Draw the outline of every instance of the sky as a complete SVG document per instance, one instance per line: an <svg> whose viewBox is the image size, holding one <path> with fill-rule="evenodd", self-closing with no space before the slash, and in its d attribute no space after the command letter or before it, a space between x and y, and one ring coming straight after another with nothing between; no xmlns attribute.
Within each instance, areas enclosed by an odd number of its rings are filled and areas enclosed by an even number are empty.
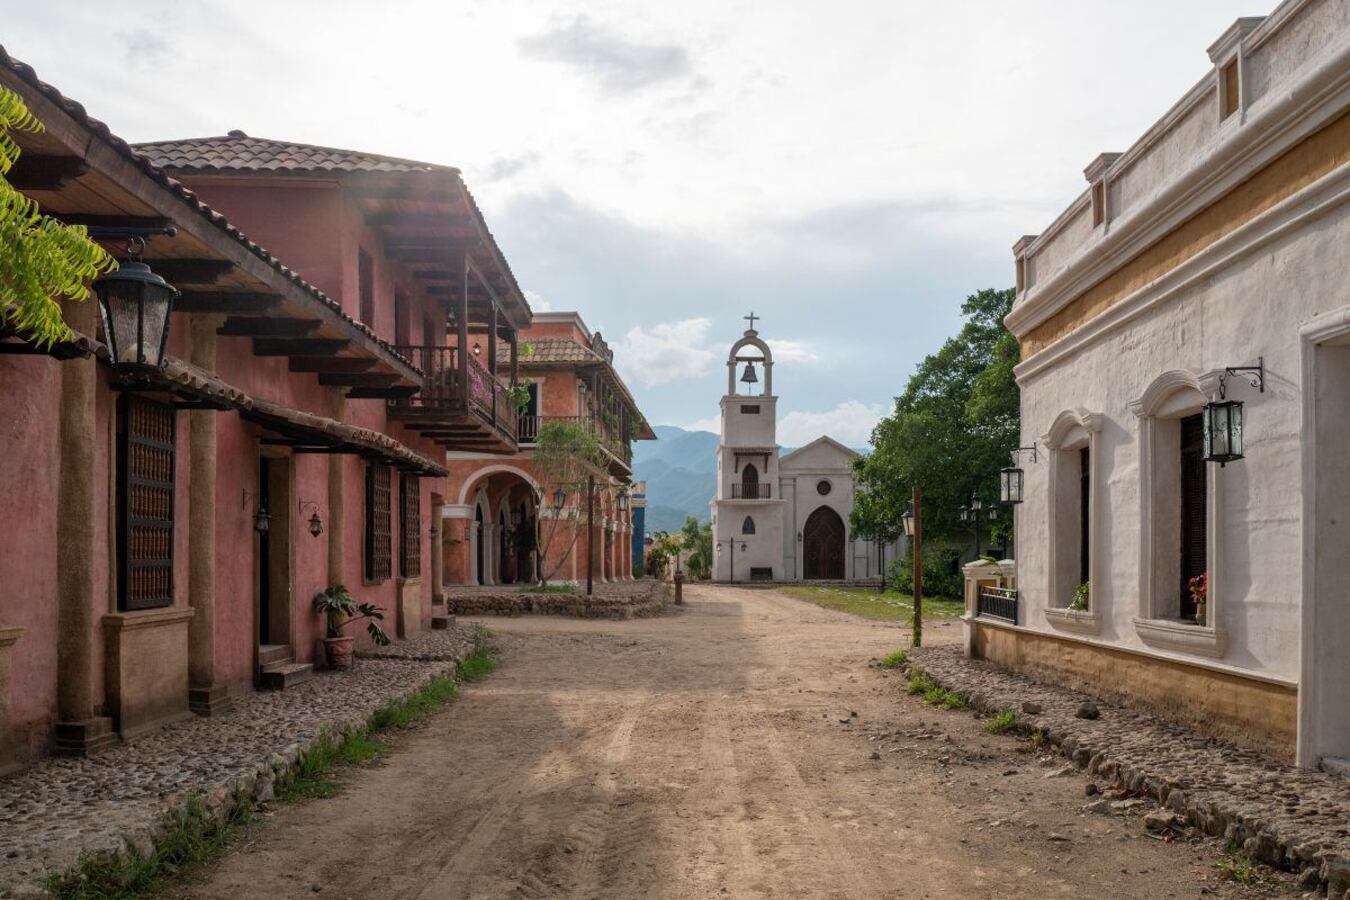
<svg viewBox="0 0 1350 900"><path fill-rule="evenodd" d="M1125 150L1206 72L1206 48L1237 16L1268 14L1274 0L1134 0L1126 7L1101 0L957 0L924 4L909 0L620 2L253 0L107 3L6 0L4 46L129 141L215 135L239 128L252 135L365 150L460 167L535 310L575 310L616 349L616 364L652 423L716 429L727 352L753 311L775 354L780 444L801 445L824 433L860 447L922 358L960 327L960 302L980 288L1012 285L1012 243L1047 226L1086 186L1081 170L1100 152Z"/></svg>

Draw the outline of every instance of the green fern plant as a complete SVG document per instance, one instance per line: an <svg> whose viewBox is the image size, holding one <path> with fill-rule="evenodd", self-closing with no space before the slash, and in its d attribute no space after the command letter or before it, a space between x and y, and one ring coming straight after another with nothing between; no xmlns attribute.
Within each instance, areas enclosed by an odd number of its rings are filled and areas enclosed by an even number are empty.
<svg viewBox="0 0 1350 900"><path fill-rule="evenodd" d="M1085 612L1088 610L1090 597L1090 582L1083 582L1076 587L1072 600L1068 607L1069 611Z"/></svg>
<svg viewBox="0 0 1350 900"><path fill-rule="evenodd" d="M66 225L41 213L36 203L13 188L5 177L20 156L20 149L13 132L41 132L43 127L16 93L0 86L0 323L15 329L37 345L46 347L72 336L62 317L59 299L82 301L89 297L88 281L117 267L110 255L89 238L86 227Z"/></svg>

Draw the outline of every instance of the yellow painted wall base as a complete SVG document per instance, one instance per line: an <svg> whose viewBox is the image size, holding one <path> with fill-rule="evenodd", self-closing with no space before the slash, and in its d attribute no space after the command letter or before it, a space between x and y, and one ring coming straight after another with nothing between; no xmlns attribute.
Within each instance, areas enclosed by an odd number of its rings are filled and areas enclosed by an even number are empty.
<svg viewBox="0 0 1350 900"><path fill-rule="evenodd" d="M1297 728L1297 691L1291 688L1200 667L1058 637L975 622L974 656L1051 683L1139 709L1290 762L1294 759Z"/></svg>

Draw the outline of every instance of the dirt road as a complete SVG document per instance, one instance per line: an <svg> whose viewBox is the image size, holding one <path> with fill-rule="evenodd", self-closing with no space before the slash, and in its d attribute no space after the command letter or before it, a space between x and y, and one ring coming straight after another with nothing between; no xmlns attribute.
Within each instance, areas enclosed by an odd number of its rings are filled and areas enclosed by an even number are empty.
<svg viewBox="0 0 1350 900"><path fill-rule="evenodd" d="M385 764L354 773L340 797L279 810L188 895L199 898L280 897L391 898L740 898L1139 897L1266 896L1214 878L1212 845L1163 844L1145 835L1138 820L1084 814L1084 777L1058 777L1017 738L988 735L969 712L937 711L904 694L902 680L867 664L903 644L899 631L768 591L702 587L689 591L689 605L661 618L621 622L533 618L490 621L502 648L501 669L399 745ZM957 625L930 628L931 640L957 640Z"/></svg>

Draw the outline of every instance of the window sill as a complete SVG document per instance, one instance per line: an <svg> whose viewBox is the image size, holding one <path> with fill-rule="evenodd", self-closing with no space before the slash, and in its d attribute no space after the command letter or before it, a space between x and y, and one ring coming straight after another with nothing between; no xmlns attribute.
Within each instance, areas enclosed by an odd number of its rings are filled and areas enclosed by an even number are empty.
<svg viewBox="0 0 1350 900"><path fill-rule="evenodd" d="M1085 634L1096 634L1100 632L1101 622L1101 616L1099 612L1091 610L1079 611L1066 608L1046 608L1044 612L1046 620L1052 627L1062 630Z"/></svg>
<svg viewBox="0 0 1350 900"><path fill-rule="evenodd" d="M1201 626L1181 620L1165 619L1146 619L1135 617L1133 621L1139 637L1148 645L1162 649L1214 658L1222 658L1226 651L1226 634L1211 626Z"/></svg>

